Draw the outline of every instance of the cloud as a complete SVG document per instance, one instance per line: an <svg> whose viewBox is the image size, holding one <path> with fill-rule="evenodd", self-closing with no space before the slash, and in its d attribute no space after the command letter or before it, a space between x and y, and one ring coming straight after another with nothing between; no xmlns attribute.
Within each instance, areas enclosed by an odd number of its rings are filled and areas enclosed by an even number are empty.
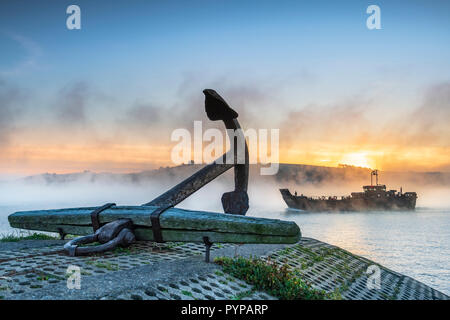
<svg viewBox="0 0 450 320"><path fill-rule="evenodd" d="M431 144L443 144L450 147L450 128L449 124L450 118L450 82L443 82L429 87L426 91L421 106L411 113L407 122L409 122L404 125L409 127L412 134L411 138L414 139L415 143Z"/></svg>
<svg viewBox="0 0 450 320"><path fill-rule="evenodd" d="M364 150L375 151L367 155L384 164L393 163L403 171L415 167L417 162L425 157L424 148L435 147L419 170L439 170L450 167L450 162L444 158L449 153L450 129L447 123L450 118L450 83L444 82L423 89L423 100L403 111L390 109L377 103L376 97L369 97L363 94L355 95L332 104L302 104L292 107L297 100L290 101L290 105L281 102L283 94L276 82L262 86L246 82L237 83L225 78L193 84L188 80L173 88L174 100L166 105L149 97L145 94L127 102L119 100L123 97L120 92L103 94L101 90L85 81L70 83L55 91L48 107L37 91L33 93L33 106L24 103L24 90L0 80L0 143L4 145L13 135L24 151L33 142L38 146L44 145L53 151L54 163L65 162L64 151L93 148L98 151L96 161L105 165L113 162L108 152L112 150L129 150L136 153L134 158L125 158L119 154L114 165L132 168L135 163L170 162L170 147L176 143L170 140L172 130L182 127L193 132L193 120L203 120L203 130L213 127L223 130L225 125L220 121L212 122L205 117L203 88L214 88L239 114L239 119L243 128L280 128L280 161L306 163L322 163L334 166L344 154ZM81 169L89 168L90 163L77 159ZM22 130L17 130L19 123L28 125ZM23 158L31 157L23 152ZM33 118L28 117L23 114L32 114ZM440 160L433 159L437 154ZM409 166L401 168L406 162Z"/></svg>
<svg viewBox="0 0 450 320"><path fill-rule="evenodd" d="M287 113L280 123L280 139L281 157L289 162L296 161L303 163L318 163L324 160L324 164L335 165L344 159L346 154L357 153L364 153L369 165L386 170L420 170L447 171L450 166L450 127L447 123L450 119L450 82L441 82L423 88L422 97L416 104L406 109L399 109L377 102L384 100L362 95L357 95L344 101L338 101L332 105L311 104L299 106L297 110Z"/></svg>
<svg viewBox="0 0 450 320"><path fill-rule="evenodd" d="M85 125L87 120L86 113L87 102L91 95L90 87L89 87L86 82L77 82L77 83L68 85L61 89L58 94L57 101L56 110L57 110L56 114L57 120L61 122L65 125Z"/></svg>
<svg viewBox="0 0 450 320"><path fill-rule="evenodd" d="M283 141L295 142L304 141L349 144L366 145L406 146L448 146L450 139L450 127L447 123L450 119L450 82L443 82L424 89L423 100L409 110L396 110L376 104L377 99L356 96L346 101L338 102L333 105L308 105L299 108L301 110L289 112L280 126Z"/></svg>
<svg viewBox="0 0 450 320"><path fill-rule="evenodd" d="M4 80L0 79L0 146L4 146L10 142L12 135L16 129L16 121L18 121L20 113L23 109L23 103L26 97L24 91L8 83Z"/></svg>
<svg viewBox="0 0 450 320"><path fill-rule="evenodd" d="M380 141L387 143L392 146L403 148L424 147L450 147L450 126L447 124L450 119L450 82L442 82L434 84L423 89L422 99L415 108L408 111L392 112L393 115L390 120L384 123L380 124L378 132Z"/></svg>
<svg viewBox="0 0 450 320"><path fill-rule="evenodd" d="M170 130L182 127L189 129L192 125L193 121L205 121L206 126L214 126L216 124L207 119L204 107L204 96L202 92L206 87L197 86L193 87L190 81L183 81L175 91L178 95L176 101L170 105L157 105L150 101L145 102L141 101L134 102L129 108L125 109L125 113L117 117L117 123L129 127L146 127L153 126L162 129L166 128ZM215 81L207 88L215 88L233 108L233 105L241 114L246 112L245 106L251 103L256 104L263 99L263 93L252 87L236 86L218 85ZM219 122L217 127L223 127L223 124Z"/></svg>
<svg viewBox="0 0 450 320"><path fill-rule="evenodd" d="M157 107L149 104L137 104L132 107L128 110L127 115L130 121L135 124L139 125L144 126L152 125L161 121L163 117L162 111L163 109Z"/></svg>
<svg viewBox="0 0 450 320"><path fill-rule="evenodd" d="M332 106L328 105L319 105L311 104L303 107L297 111L292 111L286 114L285 118L280 124L280 138L283 144L289 147L296 144L307 143L332 143L336 144L359 143L366 140L371 129L372 125L367 112L370 107L369 101L362 98L354 98L345 102L339 103Z"/></svg>
<svg viewBox="0 0 450 320"><path fill-rule="evenodd" d="M207 118L204 106L204 99L203 88L213 88L234 108L239 112L239 119L244 128L250 128L251 119L256 123L254 114L258 115L258 110L261 113L261 106L268 100L264 92L255 86L235 84L222 78L211 81L203 81L192 85L192 75L186 75L186 80L173 88L175 98L170 104L166 104L141 97L119 112L115 114L114 126L115 130L114 139L120 143L134 143L142 145L146 144L151 148L152 144L168 146L175 143L171 141L171 135L174 130L180 128L186 129L193 134L194 121L202 121L202 129L215 128L225 131L223 121L211 121ZM168 162L171 156L167 153ZM258 116L264 117L264 113Z"/></svg>
<svg viewBox="0 0 450 320"><path fill-rule="evenodd" d="M0 34L2 34L8 38L16 42L25 52L25 58L8 69L4 70L0 70L0 75L7 76L16 75L21 73L31 68L36 68L39 57L43 55L43 51L39 44L38 44L31 39L22 35L15 33L5 31L1 31Z"/></svg>

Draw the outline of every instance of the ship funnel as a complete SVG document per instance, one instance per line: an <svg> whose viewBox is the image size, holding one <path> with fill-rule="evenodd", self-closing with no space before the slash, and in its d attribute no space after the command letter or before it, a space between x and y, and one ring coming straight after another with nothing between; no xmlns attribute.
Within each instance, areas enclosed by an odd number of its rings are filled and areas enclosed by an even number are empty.
<svg viewBox="0 0 450 320"><path fill-rule="evenodd" d="M376 184L378 187L378 170L373 170L371 173L371 186L373 186L373 176L377 177L376 178Z"/></svg>

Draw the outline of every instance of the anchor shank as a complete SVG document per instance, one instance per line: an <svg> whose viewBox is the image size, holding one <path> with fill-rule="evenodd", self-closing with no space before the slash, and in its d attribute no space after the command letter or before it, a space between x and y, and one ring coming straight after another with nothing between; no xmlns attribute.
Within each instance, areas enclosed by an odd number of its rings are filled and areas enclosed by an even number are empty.
<svg viewBox="0 0 450 320"><path fill-rule="evenodd" d="M230 120L224 121L227 129L232 129L240 135L240 139L244 140L245 148L244 155L245 159L244 163L237 161L238 152L237 149L237 140L235 136L234 141L234 148L235 164L236 162L234 174L235 186L235 191L242 191L246 192L248 187L249 167L249 156L248 147L240 125L237 119L232 119L230 124Z"/></svg>
<svg viewBox="0 0 450 320"><path fill-rule="evenodd" d="M226 158L227 154L225 154L214 162L206 166L180 183L148 203L144 204L144 206L174 206L182 201L211 181L234 166L234 164L226 164Z"/></svg>

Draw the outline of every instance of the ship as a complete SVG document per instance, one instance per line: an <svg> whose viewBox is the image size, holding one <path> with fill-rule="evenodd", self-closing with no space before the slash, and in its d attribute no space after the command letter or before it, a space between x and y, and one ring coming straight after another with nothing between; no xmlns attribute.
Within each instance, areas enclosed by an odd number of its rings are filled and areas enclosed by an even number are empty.
<svg viewBox="0 0 450 320"><path fill-rule="evenodd" d="M280 189L283 198L289 208L312 212L331 211L345 212L346 211L390 211L394 210L405 211L414 210L416 205L417 192L403 192L401 187L399 192L396 190L387 190L386 185L378 184L378 169L371 172L371 184L363 187L363 192L354 192L349 196L344 196L339 198L335 196L309 197L302 194L298 196L296 191L294 195L287 189ZM373 185L373 177L376 177L376 183Z"/></svg>

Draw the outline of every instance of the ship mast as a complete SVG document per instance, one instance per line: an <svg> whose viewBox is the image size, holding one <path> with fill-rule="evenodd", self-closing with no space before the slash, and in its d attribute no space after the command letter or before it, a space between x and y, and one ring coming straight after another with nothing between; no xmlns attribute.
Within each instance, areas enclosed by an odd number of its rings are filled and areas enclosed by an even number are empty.
<svg viewBox="0 0 450 320"><path fill-rule="evenodd" d="M377 177L376 178L376 186L378 186L378 170L373 170L371 173L371 186L373 186L373 176Z"/></svg>

